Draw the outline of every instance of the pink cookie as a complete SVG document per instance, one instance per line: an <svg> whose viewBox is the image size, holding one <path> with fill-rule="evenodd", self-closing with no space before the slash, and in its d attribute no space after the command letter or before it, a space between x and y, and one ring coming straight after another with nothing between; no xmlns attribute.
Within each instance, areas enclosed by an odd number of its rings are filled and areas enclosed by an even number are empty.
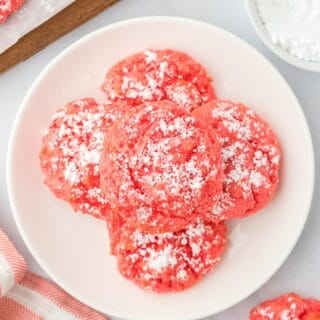
<svg viewBox="0 0 320 320"><path fill-rule="evenodd" d="M26 0L0 0L0 24L5 22L9 16L18 10L24 2Z"/></svg>
<svg viewBox="0 0 320 320"><path fill-rule="evenodd" d="M217 221L232 218L241 218L254 213L265 206L272 199L279 181L280 149L277 139L270 126L252 110L242 104L225 101L221 101L215 100L195 109L193 113L201 121L214 129L222 146L222 157L224 176L223 186L224 192L212 210L208 211L204 218L210 221Z"/></svg>
<svg viewBox="0 0 320 320"><path fill-rule="evenodd" d="M83 98L69 103L55 114L43 140L40 156L41 167L45 177L45 183L56 196L69 202L75 210L90 214L99 218L105 217L109 210L109 206L100 187L99 162L105 133L115 120L119 118L121 113L121 108L118 106L114 109L109 106L100 105L94 100L90 98Z"/></svg>
<svg viewBox="0 0 320 320"><path fill-rule="evenodd" d="M250 316L250 320L320 320L320 301L309 298L305 299L294 293L290 293L281 296L277 298L270 300L264 302L252 309Z"/></svg>
<svg viewBox="0 0 320 320"><path fill-rule="evenodd" d="M101 185L106 197L112 207L116 211L129 223L144 231L155 232L175 231L185 227L193 220L212 207L214 200L222 191L221 151L220 146L213 132L202 127L196 118L174 103L167 101L159 101L146 103L134 109L132 113L114 126L107 132L100 165Z"/></svg>
<svg viewBox="0 0 320 320"><path fill-rule="evenodd" d="M206 71L202 66L185 53L168 49L166 50L147 50L128 57L121 61L111 68L107 74L102 87L108 101L124 101L130 105L135 106L139 105L146 101L154 101L167 100L175 102L189 111L205 102L215 99L215 94L211 84L211 80Z"/></svg>
<svg viewBox="0 0 320 320"><path fill-rule="evenodd" d="M200 220L197 220L183 229L174 233L170 232L155 234L140 231L124 223L122 226L115 224L120 230L116 228L111 230L118 235L118 241L114 248L114 252L118 260L118 267L122 275L135 283L145 289L149 289L158 292L178 291L183 290L193 285L207 274L212 271L220 260L226 246L227 240L227 228L223 222L217 224L213 223L206 223Z"/></svg>

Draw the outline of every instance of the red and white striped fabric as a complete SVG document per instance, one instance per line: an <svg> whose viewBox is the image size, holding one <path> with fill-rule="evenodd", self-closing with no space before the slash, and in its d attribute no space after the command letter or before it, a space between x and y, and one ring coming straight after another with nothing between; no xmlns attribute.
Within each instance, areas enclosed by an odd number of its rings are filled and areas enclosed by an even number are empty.
<svg viewBox="0 0 320 320"><path fill-rule="evenodd" d="M0 298L6 294L10 289L22 279L26 271L26 265L25 261L22 256L18 253L16 249L3 231L0 228Z"/></svg>
<svg viewBox="0 0 320 320"><path fill-rule="evenodd" d="M39 276L27 271L25 261L16 250L4 233L0 230L0 284L1 292L4 296L0 297L0 320L56 320L60 319L67 320L107 320L106 317L81 303L69 295L53 283Z"/></svg>

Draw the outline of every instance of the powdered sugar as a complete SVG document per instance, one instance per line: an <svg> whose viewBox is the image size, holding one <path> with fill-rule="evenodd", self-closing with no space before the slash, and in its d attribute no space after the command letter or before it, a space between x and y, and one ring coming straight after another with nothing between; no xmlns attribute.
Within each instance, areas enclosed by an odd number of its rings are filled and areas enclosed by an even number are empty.
<svg viewBox="0 0 320 320"><path fill-rule="evenodd" d="M255 187L256 188L258 188L262 186L265 181L266 183L266 178L259 172L252 170L250 173L249 183ZM269 184L267 182L265 185L265 188L268 188L269 186Z"/></svg>
<svg viewBox="0 0 320 320"><path fill-rule="evenodd" d="M69 162L71 163L68 163L65 170L64 171L64 178L72 184L72 185L77 184L80 182L80 178L78 173L78 169L75 163L73 162Z"/></svg>
<svg viewBox="0 0 320 320"><path fill-rule="evenodd" d="M171 89L173 88L168 88L167 93L173 101L180 105L187 106L190 102L189 98L186 91L183 87L179 87L174 90Z"/></svg>
<svg viewBox="0 0 320 320"><path fill-rule="evenodd" d="M182 269L183 270L179 270L176 276L178 278L176 279L182 280L186 280L187 278L187 273L186 271Z"/></svg>
<svg viewBox="0 0 320 320"><path fill-rule="evenodd" d="M157 57L157 53L154 51L149 50L145 50L144 53L146 57L145 60L147 63L148 64L154 61L156 61Z"/></svg>
<svg viewBox="0 0 320 320"><path fill-rule="evenodd" d="M161 63L160 61L159 68L159 75L160 83L163 83L165 74L168 68L168 62L166 61L162 61Z"/></svg>
<svg viewBox="0 0 320 320"><path fill-rule="evenodd" d="M207 101L208 97L202 96L195 86L190 82L185 81L181 80L178 80L165 88L166 98L174 102L183 107L189 111L202 104L200 103Z"/></svg>
<svg viewBox="0 0 320 320"><path fill-rule="evenodd" d="M191 243L191 247L193 256L195 256L199 255L200 251L200 247L199 245L195 243Z"/></svg>
<svg viewBox="0 0 320 320"><path fill-rule="evenodd" d="M320 60L320 37L319 33L320 27L320 4L319 0L256 0L256 5L261 19L273 43L301 60L319 62Z"/></svg>
<svg viewBox="0 0 320 320"><path fill-rule="evenodd" d="M166 268L175 266L177 264L177 260L175 256L171 254L173 249L172 245L168 245L160 252L156 252L152 250L149 250L150 258L148 265L150 269L154 269L156 272L160 272L164 270Z"/></svg>
<svg viewBox="0 0 320 320"><path fill-rule="evenodd" d="M281 312L280 316L280 320L291 320L292 318L290 314L290 311L289 310L285 310Z"/></svg>
<svg viewBox="0 0 320 320"><path fill-rule="evenodd" d="M2 11L6 11L6 10L10 11L12 6L12 0L2 0L0 3L0 10Z"/></svg>
<svg viewBox="0 0 320 320"><path fill-rule="evenodd" d="M259 314L267 319L271 319L270 320L274 319L274 314L275 316L274 310L273 312L270 306L268 306L264 308L260 308L258 311Z"/></svg>

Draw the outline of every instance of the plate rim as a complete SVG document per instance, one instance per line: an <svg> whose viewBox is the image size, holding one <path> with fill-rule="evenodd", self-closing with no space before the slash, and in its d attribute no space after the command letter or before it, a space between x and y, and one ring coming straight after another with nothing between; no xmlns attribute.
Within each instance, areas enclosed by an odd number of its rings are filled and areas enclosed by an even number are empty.
<svg viewBox="0 0 320 320"><path fill-rule="evenodd" d="M315 171L315 160L314 151L311 133L303 110L293 90L287 81L273 64L262 54L257 49L241 38L234 34L218 26L198 20L194 19L172 16L145 16L141 17L123 20L105 26L95 30L80 38L64 49L49 62L40 72L28 90L21 103L12 126L7 148L6 169L6 178L9 201L12 213L19 232L25 244L33 257L48 276L54 282L65 291L83 303L97 310L101 310L102 308L67 286L61 278L55 274L40 256L32 243L28 241L28 237L25 231L17 209L15 205L15 196L13 190L13 185L11 161L14 157L14 153L15 139L26 109L27 103L30 97L47 73L51 71L60 60L71 51L88 39L106 31L132 24L138 24L150 21L155 23L164 22L195 24L204 27L213 29L216 31L227 34L227 36L240 43L263 60L272 69L274 73L286 86L291 93L295 103L295 107L300 114L300 118L304 129L308 146L309 158L309 167L311 179L308 185L309 193L305 200L305 205L304 216L299 229L287 252L285 252L274 268L267 273L254 288L246 291L240 298L228 303L218 309L199 312L195 312L191 317L180 316L165 318L168 320L193 320L208 317L221 312L234 306L247 298L265 284L278 270L283 264L291 253L299 239L306 223L310 210L314 193ZM107 307L109 315L122 319L133 320L151 320L148 317L138 318L129 314L121 313ZM153 317L153 320L162 319L164 318Z"/></svg>

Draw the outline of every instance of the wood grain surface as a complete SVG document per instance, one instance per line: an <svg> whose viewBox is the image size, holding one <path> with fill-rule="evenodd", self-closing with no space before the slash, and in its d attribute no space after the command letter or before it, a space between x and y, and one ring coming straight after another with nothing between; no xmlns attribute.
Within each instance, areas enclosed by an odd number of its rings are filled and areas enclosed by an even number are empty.
<svg viewBox="0 0 320 320"><path fill-rule="evenodd" d="M109 7L119 0L76 0L76 1L45 22L41 25L24 36L14 45L1 54L0 55L0 73L4 72L18 63L21 62L34 54L44 48L52 42L75 28Z"/></svg>

